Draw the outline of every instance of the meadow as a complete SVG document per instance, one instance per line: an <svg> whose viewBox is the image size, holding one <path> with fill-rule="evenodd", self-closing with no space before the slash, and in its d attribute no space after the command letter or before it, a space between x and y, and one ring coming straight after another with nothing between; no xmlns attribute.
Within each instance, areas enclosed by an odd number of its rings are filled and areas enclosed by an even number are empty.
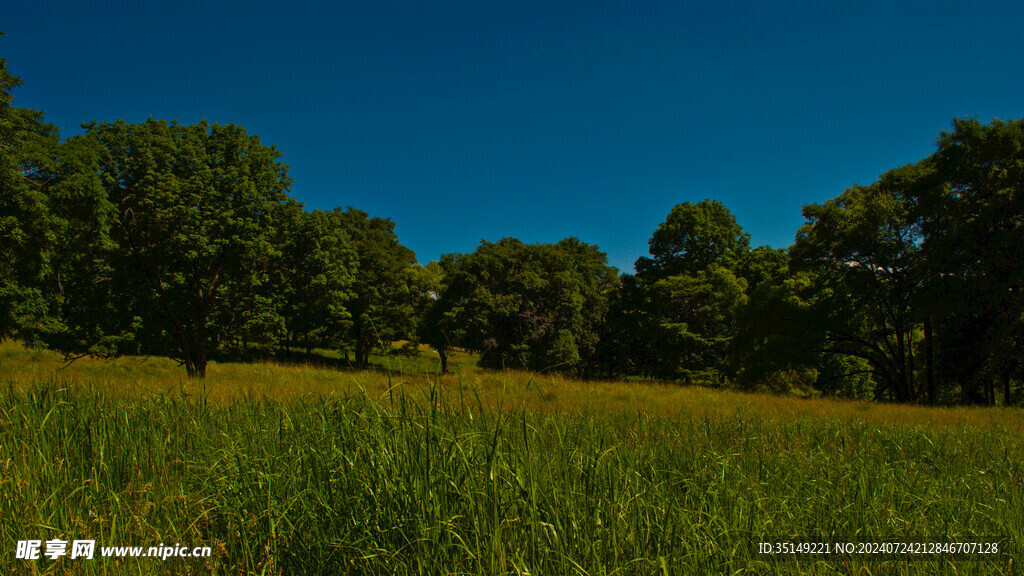
<svg viewBox="0 0 1024 576"><path fill-rule="evenodd" d="M551 375L477 370L468 354L456 355L453 374L437 377L431 356L375 358L376 369L362 372L310 366L267 363L211 365L205 380L189 380L173 362L160 358L83 359L66 366L55 354L0 342L0 574L1017 574L1024 545L1024 414L1019 408L936 408L788 397L642 382L582 381ZM95 539L100 546L209 545L214 554L204 559L14 559L17 540ZM992 554L836 554L835 543L961 543L996 545ZM832 543L831 554L761 554L761 543Z"/></svg>

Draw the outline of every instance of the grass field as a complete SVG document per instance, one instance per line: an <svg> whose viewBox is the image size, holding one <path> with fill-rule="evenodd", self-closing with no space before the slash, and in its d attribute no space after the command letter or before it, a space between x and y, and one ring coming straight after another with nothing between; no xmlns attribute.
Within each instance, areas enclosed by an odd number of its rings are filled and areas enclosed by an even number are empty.
<svg viewBox="0 0 1024 576"><path fill-rule="evenodd" d="M800 399L653 384L579 381L552 376L478 371L469 357L457 358L458 372L440 379L431 374L431 359L377 359L382 369L360 372L268 364L212 364L205 382L188 381L172 362L160 359L81 360L63 369L59 356L0 343L0 573L77 574L1019 574L1024 538L1024 416L1019 409L930 408ZM204 559L15 560L18 540L95 539L102 546L211 546L214 555ZM759 542L996 544L998 554L772 556L758 553Z"/></svg>

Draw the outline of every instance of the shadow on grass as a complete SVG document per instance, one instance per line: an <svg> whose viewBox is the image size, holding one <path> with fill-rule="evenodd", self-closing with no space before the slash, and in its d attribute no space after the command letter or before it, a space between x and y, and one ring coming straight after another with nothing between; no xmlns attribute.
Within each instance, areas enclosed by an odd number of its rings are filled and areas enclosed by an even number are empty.
<svg viewBox="0 0 1024 576"><path fill-rule="evenodd" d="M235 349L220 351L213 359L221 363L243 363L272 362L283 365L325 368L341 371L366 371L414 376L432 376L440 374L440 361L435 352L428 350L419 350L395 346L389 354L382 354L379 350L371 353L366 367L358 368L349 356L334 350L314 349L310 351L303 349L279 349L261 348ZM475 370L476 366L469 354L462 353L460 358L449 359L449 370L455 372L467 369Z"/></svg>

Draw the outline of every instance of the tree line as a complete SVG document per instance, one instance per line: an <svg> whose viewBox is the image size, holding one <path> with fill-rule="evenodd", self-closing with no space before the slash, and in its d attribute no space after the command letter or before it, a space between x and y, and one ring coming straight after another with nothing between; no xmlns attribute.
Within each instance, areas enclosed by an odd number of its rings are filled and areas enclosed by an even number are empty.
<svg viewBox="0 0 1024 576"><path fill-rule="evenodd" d="M754 247L731 213L716 200L676 205L649 238L649 256L638 259L634 274L619 274L597 246L572 238L549 244L527 244L513 238L482 242L471 254L448 254L424 267L398 240L394 222L348 207L308 211L290 195L291 181L279 151L235 124L87 122L81 135L63 139L38 111L14 106L12 92L20 83L0 58L0 336L76 355L156 354L178 359L190 376L202 377L210 360L262 353L283 357L324 348L341 351L357 369L366 367L373 349L390 351L395 340L430 345L445 372L452 349L473 351L484 368L553 371L585 377L630 377L903 402L1013 404L1020 398L1024 232L1024 121L956 119L925 160L887 172L871 185L854 186L825 203L804 206L805 223L788 249Z"/></svg>

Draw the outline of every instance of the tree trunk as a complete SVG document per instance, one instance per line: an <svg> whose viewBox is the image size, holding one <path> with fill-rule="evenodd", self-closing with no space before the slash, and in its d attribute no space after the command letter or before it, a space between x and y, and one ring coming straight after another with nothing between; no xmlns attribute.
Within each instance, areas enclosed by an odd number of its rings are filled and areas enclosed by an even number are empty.
<svg viewBox="0 0 1024 576"><path fill-rule="evenodd" d="M205 346L199 344L192 350L186 349L182 357L186 370L188 378L204 378L206 373L207 361L205 350Z"/></svg>
<svg viewBox="0 0 1024 576"><path fill-rule="evenodd" d="M926 377L927 399L929 404L935 404L936 400L936 394L934 378L934 342L932 330L931 316L925 318L924 327L925 349Z"/></svg>
<svg viewBox="0 0 1024 576"><path fill-rule="evenodd" d="M1004 372L1001 377L1003 386L1003 406L1010 406L1010 378L1008 373Z"/></svg>
<svg viewBox="0 0 1024 576"><path fill-rule="evenodd" d="M194 363L195 368L195 372L193 377L198 378L205 378L206 373L207 361L204 354L203 357L196 359Z"/></svg>
<svg viewBox="0 0 1024 576"><path fill-rule="evenodd" d="M438 352L440 358L441 364L441 374L443 375L448 373L448 359L447 355L446 350L442 348Z"/></svg>
<svg viewBox="0 0 1024 576"><path fill-rule="evenodd" d="M372 347L366 343L363 347L362 355L360 359L360 364L362 369L366 369L368 366L368 359L371 348Z"/></svg>
<svg viewBox="0 0 1024 576"><path fill-rule="evenodd" d="M357 337L356 342L356 347L354 353L355 357L356 369L361 370L365 369L367 360L366 349L365 343L363 341L361 337Z"/></svg>
<svg viewBox="0 0 1024 576"><path fill-rule="evenodd" d="M355 347L354 352L355 368L361 370L365 368L364 353L365 345L363 337L363 330L361 324L361 319L356 319L354 323L355 325Z"/></svg>
<svg viewBox="0 0 1024 576"><path fill-rule="evenodd" d="M206 372L209 340L207 330L207 323L204 309L204 314L199 318L198 323L196 350L196 355L194 363L196 368L196 377L201 378L205 378Z"/></svg>
<svg viewBox="0 0 1024 576"><path fill-rule="evenodd" d="M205 378L207 363L206 318L201 316L196 321L197 328L193 331L194 340L191 344L187 332L183 327L180 333L187 375L191 378Z"/></svg>
<svg viewBox="0 0 1024 576"><path fill-rule="evenodd" d="M198 378L205 378L206 373L207 361L205 354L198 355L193 361L194 372L188 375L191 377Z"/></svg>
<svg viewBox="0 0 1024 576"><path fill-rule="evenodd" d="M912 334L908 333L905 342L900 348L906 351L904 355L907 359L907 364L906 368L907 372L906 377L908 398L907 402L918 402L921 397L921 391L915 379L916 366L915 362L913 342L913 338Z"/></svg>

